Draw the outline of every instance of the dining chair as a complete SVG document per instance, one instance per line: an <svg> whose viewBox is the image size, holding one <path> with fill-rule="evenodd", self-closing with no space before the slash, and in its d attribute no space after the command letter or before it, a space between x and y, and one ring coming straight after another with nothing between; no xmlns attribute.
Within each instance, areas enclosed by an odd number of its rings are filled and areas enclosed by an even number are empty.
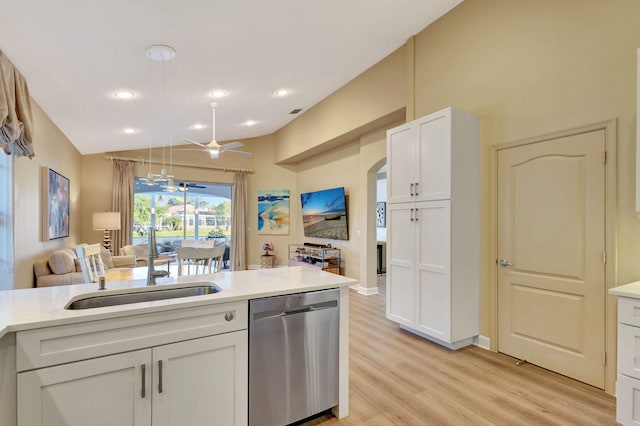
<svg viewBox="0 0 640 426"><path fill-rule="evenodd" d="M214 246L213 249L211 261L213 272L217 273L222 271L223 267L223 258L226 247L223 243L222 245Z"/></svg>
<svg viewBox="0 0 640 426"><path fill-rule="evenodd" d="M80 264L84 282L89 283L98 281L99 276L106 274L101 254L101 248L100 244L94 244L92 245L84 245L76 247L76 252Z"/></svg>
<svg viewBox="0 0 640 426"><path fill-rule="evenodd" d="M193 265L194 269L193 274L206 273L212 273L214 263L219 264L220 262L214 262L213 259L220 257L218 248L188 247L180 247L177 249L178 265L178 276L183 275L185 265L186 267L186 275L192 275L191 271Z"/></svg>

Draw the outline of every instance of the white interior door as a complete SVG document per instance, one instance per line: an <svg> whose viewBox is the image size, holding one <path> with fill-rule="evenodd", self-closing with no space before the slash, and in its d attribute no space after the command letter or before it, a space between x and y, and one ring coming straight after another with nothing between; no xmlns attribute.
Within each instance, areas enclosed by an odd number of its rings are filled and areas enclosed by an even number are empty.
<svg viewBox="0 0 640 426"><path fill-rule="evenodd" d="M605 137L603 129L547 141L501 150L498 154L498 256L504 265L498 266L498 350L505 353L598 387L604 388L605 272L604 258L605 242Z"/></svg>

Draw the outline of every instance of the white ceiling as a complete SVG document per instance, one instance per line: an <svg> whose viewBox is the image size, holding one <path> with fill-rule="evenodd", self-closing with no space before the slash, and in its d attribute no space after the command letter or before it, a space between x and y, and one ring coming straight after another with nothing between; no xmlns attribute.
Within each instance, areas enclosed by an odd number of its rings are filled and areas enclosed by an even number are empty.
<svg viewBox="0 0 640 426"><path fill-rule="evenodd" d="M218 88L228 90L228 96L218 101L216 134L219 141L254 137L274 132L295 118L288 113L296 108L308 109L405 43L410 38L458 4L461 0L52 0L0 0L0 48L27 79L31 95L82 154L142 148L180 142L182 136L205 142L211 139L210 91ZM162 64L149 61L144 53L147 46L158 43L173 46L177 52L176 58L165 66L165 75L162 79ZM124 87L138 94L132 101L114 100L113 92ZM284 87L294 91L287 99L273 96L274 90ZM189 127L198 122L208 125L204 130L194 130ZM125 135L121 131L128 127L136 129L137 134ZM164 102L160 102L162 81L166 85ZM253 127L242 125L249 119L258 121Z"/></svg>

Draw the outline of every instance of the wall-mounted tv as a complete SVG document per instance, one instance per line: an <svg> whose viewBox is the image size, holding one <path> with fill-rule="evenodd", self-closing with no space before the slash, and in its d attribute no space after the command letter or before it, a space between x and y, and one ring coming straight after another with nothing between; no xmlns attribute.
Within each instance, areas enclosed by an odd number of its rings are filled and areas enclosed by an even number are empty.
<svg viewBox="0 0 640 426"><path fill-rule="evenodd" d="M304 233L305 237L309 237L342 240L349 240L348 231L347 206L344 187L330 189L300 194L302 210Z"/></svg>

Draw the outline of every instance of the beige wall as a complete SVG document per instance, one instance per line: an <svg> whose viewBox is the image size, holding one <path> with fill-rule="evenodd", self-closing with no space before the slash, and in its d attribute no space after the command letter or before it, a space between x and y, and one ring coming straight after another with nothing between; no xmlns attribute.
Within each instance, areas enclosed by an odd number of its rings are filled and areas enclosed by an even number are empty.
<svg viewBox="0 0 640 426"><path fill-rule="evenodd" d="M299 193L321 190L337 187L344 187L347 198L349 241L319 239L304 237L301 219L297 224L297 228L294 235L298 236L296 243L313 242L324 244L330 242L333 247L340 248L344 266L343 274L356 279L359 279L360 260L358 232L362 233L362 222L360 216L359 206L362 201L362 194L359 182L359 155L360 151L358 139L341 147L315 156L311 159L306 160L298 165L297 179L299 192L293 197L292 208L293 215L301 216L301 209Z"/></svg>
<svg viewBox="0 0 640 426"><path fill-rule="evenodd" d="M254 173L248 177L248 214L247 247L247 264L253 266L260 266L260 255L263 254L262 247L265 242L272 242L275 247L275 264L280 265L287 265L288 255L288 243L300 241L297 231L301 230L301 214L299 214L299 195L295 171L274 164L274 149L275 139L272 134L261 138L257 138L249 142L243 141L252 152L257 160L254 164ZM288 188L290 192L290 230L289 235L257 235L257 190L283 190Z"/></svg>
<svg viewBox="0 0 640 426"><path fill-rule="evenodd" d="M285 163L298 162L314 154L341 146L355 140L361 135L379 127L379 119L390 115L386 122L397 120L397 112L404 109L406 94L406 67L405 48L402 47L338 90L285 127L276 132L275 161Z"/></svg>
<svg viewBox="0 0 640 426"><path fill-rule="evenodd" d="M24 157L15 159L14 164L14 274L14 288L29 288L34 285L33 264L35 260L47 257L50 252L58 248L71 246L79 243L82 225L82 218L80 201L81 187L81 155L66 137L47 116L37 104L33 101L34 141L35 157L30 160ZM42 204L41 166L46 166L70 179L71 202L70 207L70 237L47 241L42 240Z"/></svg>
<svg viewBox="0 0 640 426"><path fill-rule="evenodd" d="M489 159L490 146L615 118L618 118L618 260L617 267L619 283L640 279L640 224L634 212L635 164L635 96L636 50L640 45L640 2L618 0L611 2L575 0L524 2L505 0L467 0L416 37L415 78L416 116L421 116L449 105L473 112L480 116L482 128L483 248L481 334L489 335L490 324L489 293L489 272L494 263L490 249L493 235L489 235L490 181Z"/></svg>
<svg viewBox="0 0 640 426"><path fill-rule="evenodd" d="M112 185L112 162L108 157L120 157L141 160L145 162L135 162L134 173L137 177L146 177L149 170L149 149L144 149L83 156L82 161L82 191L83 207L82 212L83 222L82 233L83 241L90 243L97 243L102 241L102 231L93 231L91 220L93 212L106 211L111 211ZM196 151L181 151L191 147L187 146L177 146L173 151L173 174L178 179L184 179L190 181L198 181L224 183L233 183L233 171L218 170L213 168L226 168L253 169L254 158L248 158L225 155L217 159L210 159L207 154ZM152 149L151 160L161 163L163 158L162 148ZM151 164L152 173L160 173L162 164ZM166 148L165 153L165 161L166 167L169 171L169 154ZM252 144L252 140L246 140L247 147Z"/></svg>

